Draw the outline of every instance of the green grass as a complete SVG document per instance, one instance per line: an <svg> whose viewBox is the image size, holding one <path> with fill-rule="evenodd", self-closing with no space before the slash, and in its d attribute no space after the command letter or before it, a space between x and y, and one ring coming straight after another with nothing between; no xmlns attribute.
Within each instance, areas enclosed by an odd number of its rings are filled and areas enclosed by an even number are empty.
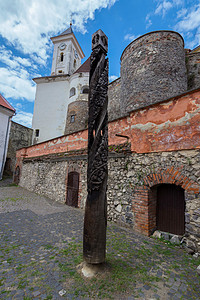
<svg viewBox="0 0 200 300"><path fill-rule="evenodd" d="M195 294L198 289L199 281L199 277L196 272L196 268L200 263L200 259L193 258L185 253L176 246L172 244L166 243L166 241L149 239L144 240L139 243L136 241L131 242L131 235L130 239L127 233L123 233L115 232L115 225L110 225L108 229L107 248L105 268L105 272L98 275L92 278L84 278L77 270L77 266L83 262L82 247L82 242L77 242L74 239L70 242L63 241L62 246L54 246L50 244L44 244L42 248L48 250L47 262L44 266L38 261L27 261L27 263L16 263L14 252L20 245L6 243L0 246L0 262L5 260L6 256L9 263L9 268L15 269L17 274L18 280L17 289L23 289L28 288L31 292L36 287L43 289L47 295L46 299L52 299L52 291L50 286L44 284L44 277L49 276L49 272L58 272L60 281L69 294L73 295L72 298L107 299L124 298L129 295L140 299L139 287L145 284L151 287L151 291L157 291L160 282L167 283L172 275L177 274L179 278L187 280L191 275L196 278L188 287L191 294ZM5 282L4 278L0 279L0 292L2 295ZM158 271L163 271L164 278L156 276ZM22 252L22 256L31 251L24 249ZM179 256L177 251L181 251L181 255ZM8 291L3 295L8 296ZM163 266L163 262L168 264ZM28 297L23 299L29 299Z"/></svg>
<svg viewBox="0 0 200 300"><path fill-rule="evenodd" d="M19 200L23 199L21 198L7 197L3 199L0 199L1 202L7 201L16 202Z"/></svg>

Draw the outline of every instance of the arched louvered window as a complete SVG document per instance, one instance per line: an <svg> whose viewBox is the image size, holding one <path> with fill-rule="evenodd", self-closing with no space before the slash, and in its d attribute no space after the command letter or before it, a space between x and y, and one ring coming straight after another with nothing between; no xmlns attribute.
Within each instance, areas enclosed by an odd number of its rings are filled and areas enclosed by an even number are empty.
<svg viewBox="0 0 200 300"><path fill-rule="evenodd" d="M84 86L82 89L82 92L80 93L84 94L88 94L89 92L89 87L88 86Z"/></svg>
<svg viewBox="0 0 200 300"><path fill-rule="evenodd" d="M70 97L74 96L76 93L76 91L74 87L70 89Z"/></svg>

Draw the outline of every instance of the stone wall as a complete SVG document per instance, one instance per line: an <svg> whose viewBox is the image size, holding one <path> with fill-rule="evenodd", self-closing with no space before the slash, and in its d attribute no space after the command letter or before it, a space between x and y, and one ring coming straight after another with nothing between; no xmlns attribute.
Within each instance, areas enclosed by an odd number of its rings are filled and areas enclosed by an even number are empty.
<svg viewBox="0 0 200 300"><path fill-rule="evenodd" d="M148 230L151 219L156 219L155 212L149 211L149 197L147 192L153 187L163 183L176 184L182 186L185 191L185 201L186 205L185 216L186 220L185 229L186 231L185 236L200 250L200 170L200 150L181 150L183 151L152 153L141 154L133 153L109 153L109 160L108 193L107 191L108 203L108 219L126 226L130 226L135 230L147 235L151 234L155 228ZM79 200L79 207L83 208L87 194L87 181L86 179L87 159L86 155L70 157L63 155L52 157L41 157L29 159L24 159L20 181L20 185L28 189L47 196L59 202L65 203L66 199L66 194L67 178L68 172L74 169L80 173ZM142 203L146 200L146 204Z"/></svg>
<svg viewBox="0 0 200 300"><path fill-rule="evenodd" d="M88 126L88 101L84 100L80 100L80 96L79 99L73 102L68 105L67 117L66 121L65 134L69 134L77 131L86 129Z"/></svg>
<svg viewBox="0 0 200 300"><path fill-rule="evenodd" d="M32 138L33 130L30 128L26 127L22 125L12 121L11 124L11 126L9 138L9 142L7 156L7 165L8 171L13 172L14 172L15 168L16 152L17 150L21 148L30 146L32 142Z"/></svg>
<svg viewBox="0 0 200 300"><path fill-rule="evenodd" d="M131 144L131 152L144 153L164 151L169 151L185 149L199 149L200 145L200 129L199 125L200 111L200 89L199 89L181 95L160 103L155 104L146 108L134 111L125 117L108 123L108 139L109 145L116 145L124 143L128 140ZM26 148L20 150L17 154L18 158L25 156L28 158L56 153L71 152L79 150L87 149L87 144L88 134L86 129L69 135L63 136Z"/></svg>
<svg viewBox="0 0 200 300"><path fill-rule="evenodd" d="M108 85L108 117L109 121L116 119L122 116L121 110L120 107L121 86L121 78L119 78L115 80Z"/></svg>
<svg viewBox="0 0 200 300"><path fill-rule="evenodd" d="M169 98L184 92L187 90L187 78L185 61L184 42L182 37L177 32L169 31L153 31L138 38L128 45L123 52L121 58L121 108L123 112L129 112Z"/></svg>
<svg viewBox="0 0 200 300"><path fill-rule="evenodd" d="M187 52L186 55L187 76L188 80L188 89L195 89L200 87L200 53L198 52Z"/></svg>

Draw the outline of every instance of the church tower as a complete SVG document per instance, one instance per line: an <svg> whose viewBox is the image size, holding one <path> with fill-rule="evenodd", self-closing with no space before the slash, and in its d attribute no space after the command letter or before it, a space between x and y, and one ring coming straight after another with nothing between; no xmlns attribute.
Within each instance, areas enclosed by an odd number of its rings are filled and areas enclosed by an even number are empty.
<svg viewBox="0 0 200 300"><path fill-rule="evenodd" d="M59 35L51 38L52 41L54 45L54 48L53 57L51 75L57 75L66 74L70 75L74 73L81 65L81 59L85 58L84 57L84 54L72 30L71 25L69 28Z"/></svg>
<svg viewBox="0 0 200 300"><path fill-rule="evenodd" d="M33 139L33 143L39 143L68 133L72 130L77 130L81 127L75 127L81 124L82 128L85 123L84 118L82 113L87 105L89 85L89 62L88 60L81 65L81 61L84 57L84 54L70 26L69 28L59 35L51 38L54 46L51 75L49 76L38 77L33 79L36 84L36 91L32 124L32 129L34 130ZM69 109L69 115L67 120L67 113Z"/></svg>

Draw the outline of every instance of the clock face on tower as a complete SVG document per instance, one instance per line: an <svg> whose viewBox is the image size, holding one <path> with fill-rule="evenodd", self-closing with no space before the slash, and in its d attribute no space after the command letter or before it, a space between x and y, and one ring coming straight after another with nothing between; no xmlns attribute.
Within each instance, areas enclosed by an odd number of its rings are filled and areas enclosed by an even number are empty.
<svg viewBox="0 0 200 300"><path fill-rule="evenodd" d="M66 48L66 44L65 43L61 43L59 46L60 50L64 50Z"/></svg>

